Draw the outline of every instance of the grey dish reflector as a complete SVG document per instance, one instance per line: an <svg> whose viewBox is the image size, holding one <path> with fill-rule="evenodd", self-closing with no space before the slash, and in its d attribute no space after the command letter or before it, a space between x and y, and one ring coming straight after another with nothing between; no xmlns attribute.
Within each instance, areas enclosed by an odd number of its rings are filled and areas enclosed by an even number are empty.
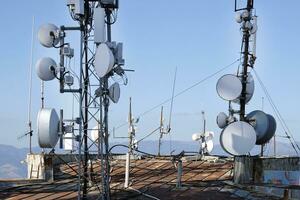
<svg viewBox="0 0 300 200"><path fill-rule="evenodd" d="M259 145L265 144L267 142L274 136L276 129L276 122L273 116L267 114L262 111L258 110L255 110L248 114L247 117L246 117L249 122L254 128L256 132L257 137L256 144Z"/></svg>
<svg viewBox="0 0 300 200"><path fill-rule="evenodd" d="M239 122L234 122L230 124L221 132L220 139L220 143L222 148L228 153L232 155L238 156L241 155L245 155L253 149L255 145L256 139L256 133L254 129L251 125L247 123L242 121L237 121Z"/></svg>
<svg viewBox="0 0 300 200"><path fill-rule="evenodd" d="M255 85L253 77L251 74L252 73L248 73L246 88L246 99L245 103L248 103L252 98L254 93L255 87ZM235 103L239 103L238 104L240 103L240 98L238 98L232 101ZM241 76L240 79L241 81Z"/></svg>
<svg viewBox="0 0 300 200"><path fill-rule="evenodd" d="M54 148L56 145L58 141L59 137L58 133L59 127L59 118L55 110L53 109L46 109L44 108L39 111L37 119L37 126L38 138L39 146L42 148Z"/></svg>
<svg viewBox="0 0 300 200"><path fill-rule="evenodd" d="M38 39L42 46L49 48L53 47L53 45L57 45L59 41L59 38L57 36L59 31L58 27L53 24L44 24L39 28L38 35Z"/></svg>
<svg viewBox="0 0 300 200"><path fill-rule="evenodd" d="M237 99L240 97L242 90L242 84L240 80L237 76L230 74L229 74L222 76L218 81L216 87L217 92L219 96L223 99L228 101L232 101Z"/></svg>
<svg viewBox="0 0 300 200"><path fill-rule="evenodd" d="M55 70L57 66L56 62L51 58L47 57L46 57L38 60L36 64L36 72L39 78L44 81L49 81L54 79L55 77L54 73L56 73L51 70L51 66Z"/></svg>

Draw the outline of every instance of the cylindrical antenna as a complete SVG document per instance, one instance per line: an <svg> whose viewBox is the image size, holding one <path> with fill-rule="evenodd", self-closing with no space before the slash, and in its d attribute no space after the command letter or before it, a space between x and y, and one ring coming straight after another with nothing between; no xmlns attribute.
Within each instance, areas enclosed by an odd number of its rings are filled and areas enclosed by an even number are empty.
<svg viewBox="0 0 300 200"><path fill-rule="evenodd" d="M31 49L29 73L29 94L28 111L28 118L29 136L29 149L30 155L32 152L32 129L31 116L32 98L32 77L33 59L34 41L34 32L35 22L35 18L33 15L32 22L32 34Z"/></svg>

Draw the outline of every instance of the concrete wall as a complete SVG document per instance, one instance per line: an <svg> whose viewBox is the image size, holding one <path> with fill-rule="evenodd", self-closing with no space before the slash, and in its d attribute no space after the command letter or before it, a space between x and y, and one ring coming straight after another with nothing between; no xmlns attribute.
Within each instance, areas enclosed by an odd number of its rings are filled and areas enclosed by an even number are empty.
<svg viewBox="0 0 300 200"><path fill-rule="evenodd" d="M240 157L235 157L234 178L234 182L238 184L251 184L258 185L254 188L262 192L275 194L279 196L283 196L284 190L288 189L290 193L290 198L300 199L300 157L258 157L242 156Z"/></svg>

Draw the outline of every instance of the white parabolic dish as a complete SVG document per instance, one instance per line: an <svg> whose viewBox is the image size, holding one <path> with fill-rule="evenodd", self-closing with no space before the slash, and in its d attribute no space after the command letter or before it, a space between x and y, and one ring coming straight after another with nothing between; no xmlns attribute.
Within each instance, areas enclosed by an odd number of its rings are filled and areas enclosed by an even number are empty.
<svg viewBox="0 0 300 200"><path fill-rule="evenodd" d="M56 37L51 36L51 31L55 36L59 30L58 27L53 24L44 24L39 28L38 35L38 39L41 44L45 47L50 48L54 46L52 45L57 45L59 41L60 40Z"/></svg>
<svg viewBox="0 0 300 200"><path fill-rule="evenodd" d="M251 125L247 123L242 121L237 121L239 122L234 122L230 124L221 132L220 139L220 143L224 150L229 154L238 156L239 155L245 155L253 149L255 145L256 141L256 133L254 129Z"/></svg>
<svg viewBox="0 0 300 200"><path fill-rule="evenodd" d="M50 70L51 66L55 68L57 67L57 65L55 61L52 58L46 57L38 60L36 64L36 72L39 78L44 81L49 81L54 79L55 77L54 73Z"/></svg>
<svg viewBox="0 0 300 200"><path fill-rule="evenodd" d="M98 47L96 51L94 64L95 70L97 74L100 78L104 77L105 75L111 71L114 65L115 61L114 55L113 54L109 47L105 43L101 43Z"/></svg>
<svg viewBox="0 0 300 200"><path fill-rule="evenodd" d="M59 125L59 118L55 110L53 109L48 109L44 108L39 111L37 119L37 126L38 136L39 146L42 148L54 148L56 145L58 141L59 137L58 133Z"/></svg>
<svg viewBox="0 0 300 200"><path fill-rule="evenodd" d="M222 76L218 81L216 87L217 92L219 96L223 99L228 101L232 101L240 97L242 90L242 84L240 80L237 76L230 74L229 74Z"/></svg>

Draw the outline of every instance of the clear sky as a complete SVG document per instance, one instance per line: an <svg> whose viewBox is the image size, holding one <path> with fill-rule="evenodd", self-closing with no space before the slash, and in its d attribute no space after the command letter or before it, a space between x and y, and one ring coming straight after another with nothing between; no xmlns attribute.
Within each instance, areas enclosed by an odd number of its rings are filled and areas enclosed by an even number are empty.
<svg viewBox="0 0 300 200"><path fill-rule="evenodd" d="M241 40L239 26L234 19L234 0L227 1L213 0L192 0L188 1L170 0L120 0L120 8L117 22L113 27L113 40L124 42L124 56L126 60L126 68L135 69L134 73L128 74L129 84L122 87L120 103L111 106L110 121L110 127L117 126L125 122L127 117L129 96L133 97L133 111L136 116L170 97L175 67L178 68L176 87L176 92L180 91L238 59ZM64 0L16 0L1 2L1 6L0 59L1 78L0 119L1 130L0 135L0 143L22 147L27 146L27 139L17 140L17 137L26 132L28 95L30 52L32 19L35 15L35 34L41 24L50 22L59 25L75 25L70 17ZM255 0L255 6L258 17L257 60L255 67L270 93L296 139L300 140L298 129L299 122L299 87L300 55L299 0L282 0L262 1ZM205 109L207 121L207 127L219 136L220 130L215 124L216 114L227 109L227 103L219 98L215 89L216 80L226 73L236 73L237 64L223 72L175 99L174 106L172 139L190 141L191 135L202 129L201 111ZM46 107L63 108L70 111L70 96L59 94L57 81L46 82ZM139 120L137 138L142 137L159 126L159 108ZM35 130L36 115L40 106L40 81L33 71L33 93L32 119ZM58 50L43 48L35 39L34 56L34 64L39 57L48 56L58 60ZM247 108L248 112L255 109L261 109L263 93L257 82L255 94ZM78 35L74 34L68 38L74 48L78 48ZM127 126L117 130L119 136L127 136ZM265 99L264 110L273 115L271 107ZM168 102L165 106L167 120L170 106ZM277 134L283 135L282 129L279 124ZM34 139L34 145L38 145L35 134ZM159 135L154 135L151 139L157 139Z"/></svg>

